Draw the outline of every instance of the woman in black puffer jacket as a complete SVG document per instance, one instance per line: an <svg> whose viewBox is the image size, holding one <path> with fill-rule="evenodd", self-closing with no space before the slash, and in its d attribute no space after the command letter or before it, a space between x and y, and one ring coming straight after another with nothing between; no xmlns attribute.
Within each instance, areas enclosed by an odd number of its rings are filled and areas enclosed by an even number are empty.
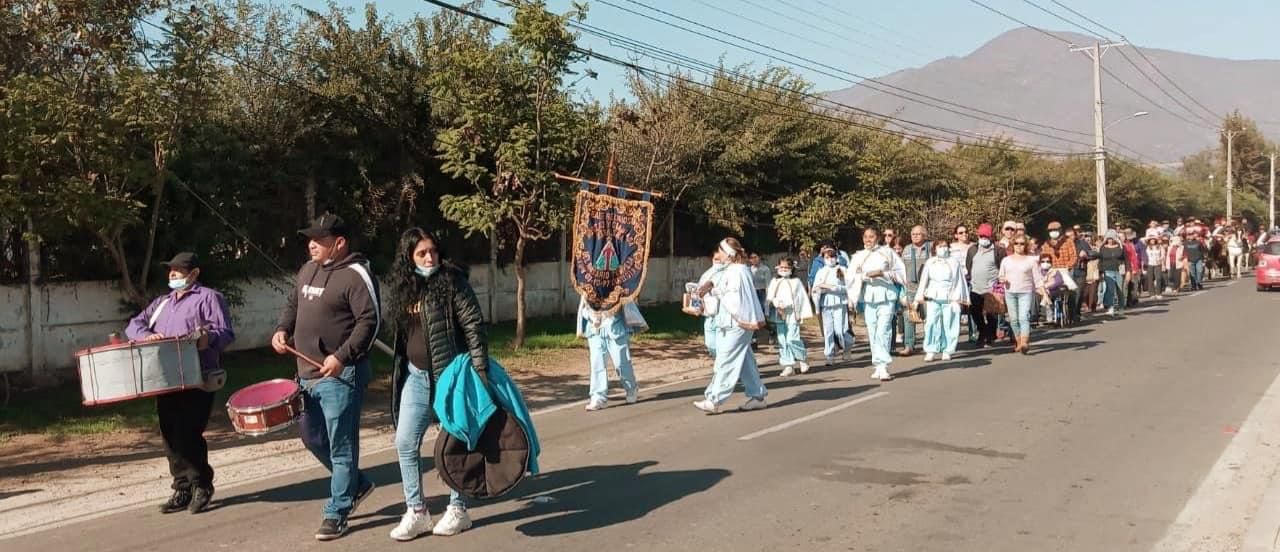
<svg viewBox="0 0 1280 552"><path fill-rule="evenodd" d="M442 371L461 353L469 353L472 365L484 380L489 360L484 321L480 307L465 270L447 260L434 236L419 228L410 228L401 237L392 269L387 309L395 331L392 413L396 426L396 442L407 508L401 523L390 532L394 540L410 540L430 530L437 535L454 535L470 528L472 524L461 496L456 491L451 493L450 503L444 517L432 528L421 489L420 449L425 432L434 421L431 390Z"/></svg>

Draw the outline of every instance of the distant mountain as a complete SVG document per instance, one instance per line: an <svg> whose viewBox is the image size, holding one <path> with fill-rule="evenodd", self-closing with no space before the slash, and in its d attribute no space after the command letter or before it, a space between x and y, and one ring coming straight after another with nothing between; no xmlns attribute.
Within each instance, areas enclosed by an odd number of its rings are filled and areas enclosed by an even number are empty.
<svg viewBox="0 0 1280 552"><path fill-rule="evenodd" d="M878 78L880 82L958 104L1035 123L1083 133L1075 134L1027 125L987 115L978 115L995 122L986 122L899 98L861 85L827 93L829 99L907 120L985 135L1003 134L1025 144L1057 150L1090 151L1093 143L1093 99L1091 62L1085 54L1070 52L1067 46L1026 27L1005 32L965 57L940 59L920 68L900 71ZM1200 126L1194 126L1169 114L1103 73L1104 122L1109 123L1141 110L1151 112L1148 116L1119 123L1106 131L1108 150L1133 158L1135 150L1148 163L1167 164L1217 143L1215 131L1201 126L1219 128L1222 118L1213 118L1161 78L1131 46L1124 46L1124 53L1179 101L1200 114L1199 118L1187 112L1147 79L1114 48L1104 56L1103 66L1143 95ZM1229 60L1143 47L1142 52L1182 88L1219 117L1235 109L1259 122L1259 128L1273 140L1280 136L1280 126L1262 121L1280 122L1280 102L1275 99L1280 87L1280 60ZM1091 45L1095 39L1067 32L1053 32L1078 45ZM1059 141L1033 132L1070 139L1084 144ZM890 90L905 97L911 94Z"/></svg>

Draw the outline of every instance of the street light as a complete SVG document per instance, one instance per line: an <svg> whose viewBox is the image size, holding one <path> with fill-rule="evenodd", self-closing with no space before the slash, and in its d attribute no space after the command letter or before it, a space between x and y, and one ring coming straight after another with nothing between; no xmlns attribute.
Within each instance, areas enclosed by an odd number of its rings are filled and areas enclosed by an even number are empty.
<svg viewBox="0 0 1280 552"><path fill-rule="evenodd" d="M1132 114L1112 122L1104 127L1104 130L1121 122L1134 118L1146 116L1150 114L1149 112L1145 111L1139 111Z"/></svg>

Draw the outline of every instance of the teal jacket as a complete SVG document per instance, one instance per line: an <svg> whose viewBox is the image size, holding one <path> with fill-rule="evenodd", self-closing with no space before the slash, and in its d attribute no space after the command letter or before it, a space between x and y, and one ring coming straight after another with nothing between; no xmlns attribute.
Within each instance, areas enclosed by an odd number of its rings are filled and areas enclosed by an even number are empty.
<svg viewBox="0 0 1280 552"><path fill-rule="evenodd" d="M437 379L433 407L442 429L465 443L469 450L474 450L488 420L500 408L513 417L527 433L530 449L528 471L533 474L539 473L538 459L540 447L530 413L517 387L498 363L490 357L487 375L490 386L486 387L477 372L471 366L469 353L461 353L443 371Z"/></svg>

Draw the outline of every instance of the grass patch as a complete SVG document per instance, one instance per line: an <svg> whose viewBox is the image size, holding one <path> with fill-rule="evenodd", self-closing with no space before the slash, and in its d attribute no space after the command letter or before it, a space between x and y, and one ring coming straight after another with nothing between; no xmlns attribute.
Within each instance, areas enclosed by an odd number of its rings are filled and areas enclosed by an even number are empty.
<svg viewBox="0 0 1280 552"><path fill-rule="evenodd" d="M526 337L524 345L518 352L511 347L515 332L515 323L510 321L493 324L489 328L490 350L500 358L516 358L535 354L540 350L563 349L582 349L586 347L585 340L576 337L576 310L574 315L531 318L526 321ZM646 342L688 339L702 334L702 319L684 314L679 304L669 303L642 308L642 313L650 327L650 331L635 337L636 342Z"/></svg>
<svg viewBox="0 0 1280 552"><path fill-rule="evenodd" d="M83 406L78 380L59 386L15 394L7 407L0 408L0 443L18 434L81 435L106 433L130 429L158 427L153 399L132 400L104 406ZM585 348L585 342L575 336L575 316L528 319L525 347L518 352L511 349L515 326L513 321L490 326L490 349L499 359L533 355L546 350ZM293 358L277 355L267 348L223 354L222 361L228 375L228 382L215 399L215 409L221 409L230 395L243 387L274 378L294 378L295 364ZM679 304L664 304L642 309L651 330L636 337L638 343L686 339L701 335L703 320L681 313ZM374 380L389 377L392 369L390 357L375 349L372 366Z"/></svg>
<svg viewBox="0 0 1280 552"><path fill-rule="evenodd" d="M6 408L0 408L0 443L17 434L36 433L52 435L80 435L105 433L138 428L154 428L158 425L154 399L138 399L102 406L83 406L78 380L60 386L34 390L14 395ZM237 390L252 384L276 378L292 379L297 374L293 358L278 355L266 348L223 354L222 361L228 375L228 382L215 399L215 409L222 409L228 397ZM375 351L372 367L374 378L390 375L392 362L388 356Z"/></svg>

